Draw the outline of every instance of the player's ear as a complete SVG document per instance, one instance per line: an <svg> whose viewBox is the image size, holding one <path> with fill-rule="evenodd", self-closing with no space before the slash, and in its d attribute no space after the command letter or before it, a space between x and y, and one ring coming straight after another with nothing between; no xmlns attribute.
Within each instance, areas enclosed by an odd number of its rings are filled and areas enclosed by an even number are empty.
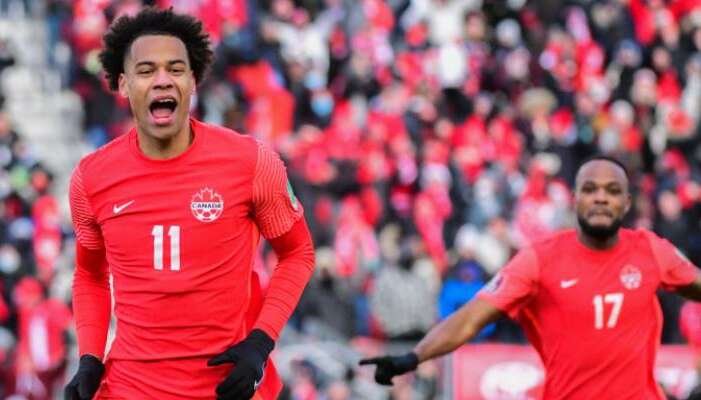
<svg viewBox="0 0 701 400"><path fill-rule="evenodd" d="M632 205L632 196L629 191L626 195L626 201L625 206L624 215L627 215Z"/></svg>
<svg viewBox="0 0 701 400"><path fill-rule="evenodd" d="M123 97L128 98L128 88L127 86L126 77L124 73L120 73L118 80L118 86L119 94Z"/></svg>

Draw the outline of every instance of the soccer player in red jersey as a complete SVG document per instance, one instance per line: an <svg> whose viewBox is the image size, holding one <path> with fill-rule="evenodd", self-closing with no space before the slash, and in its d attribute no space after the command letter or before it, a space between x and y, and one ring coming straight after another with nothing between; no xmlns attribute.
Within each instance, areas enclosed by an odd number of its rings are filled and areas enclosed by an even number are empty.
<svg viewBox="0 0 701 400"><path fill-rule="evenodd" d="M267 359L312 272L314 263L313 245L303 217L303 206L297 201L287 180L285 166L276 153L253 138L189 118L190 101L212 58L208 37L197 19L167 10L147 9L132 17L121 17L106 31L101 59L110 87L129 99L136 128L82 159L72 175L70 201L77 242L73 298L80 357L79 370L65 389L66 399L276 399L282 384ZM252 268L261 233L275 250L278 261L264 297ZM108 355L104 356L111 306L109 275L113 280L117 335Z"/></svg>
<svg viewBox="0 0 701 400"><path fill-rule="evenodd" d="M415 369L418 363L451 352L473 337L487 324L505 315L517 319L540 356L546 371L543 398L550 400L562 399L573 400L608 399L663 400L664 396L653 375L653 367L660 339L662 316L655 292L659 288L672 290L689 299L701 301L701 279L698 269L667 241L646 230L621 228L621 223L631 204L627 174L622 164L611 158L597 157L582 164L576 176L575 198L578 226L576 230L566 230L521 250L475 298L430 331L409 354L398 356L387 356L361 361L361 365L376 364L375 378L378 383L391 384L392 377Z"/></svg>

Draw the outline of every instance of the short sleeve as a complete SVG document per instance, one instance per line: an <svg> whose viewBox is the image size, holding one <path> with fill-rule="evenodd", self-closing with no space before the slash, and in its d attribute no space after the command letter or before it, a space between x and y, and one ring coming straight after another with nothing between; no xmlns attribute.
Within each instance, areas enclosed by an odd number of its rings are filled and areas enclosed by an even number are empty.
<svg viewBox="0 0 701 400"><path fill-rule="evenodd" d="M303 207L297 199L289 182L284 164L278 155L268 147L258 142L258 151L253 186L253 203L255 220L263 236L267 239L275 238L287 232L303 215Z"/></svg>
<svg viewBox="0 0 701 400"><path fill-rule="evenodd" d="M502 311L508 314L511 318L516 318L521 309L525 307L536 293L539 285L539 272L538 259L535 251L531 248L525 248L515 255L494 277L477 295L477 297L483 299Z"/></svg>
<svg viewBox="0 0 701 400"><path fill-rule="evenodd" d="M675 290L676 288L686 286L694 282L699 273L698 268L691 263L677 248L668 241L657 236L651 233L647 233L651 249L659 268L661 285L665 290Z"/></svg>
<svg viewBox="0 0 701 400"><path fill-rule="evenodd" d="M72 221L77 240L85 248L94 250L103 248L104 244L101 231L96 221L85 189L80 165L75 168L70 183L69 197Z"/></svg>

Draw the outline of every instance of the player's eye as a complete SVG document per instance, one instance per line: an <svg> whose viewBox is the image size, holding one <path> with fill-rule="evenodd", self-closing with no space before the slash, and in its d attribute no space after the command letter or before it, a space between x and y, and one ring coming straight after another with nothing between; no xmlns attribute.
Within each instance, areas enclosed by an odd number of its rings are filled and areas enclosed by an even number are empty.
<svg viewBox="0 0 701 400"><path fill-rule="evenodd" d="M152 73L154 71L151 69L144 69L140 70L137 70L137 75L144 76L146 76Z"/></svg>

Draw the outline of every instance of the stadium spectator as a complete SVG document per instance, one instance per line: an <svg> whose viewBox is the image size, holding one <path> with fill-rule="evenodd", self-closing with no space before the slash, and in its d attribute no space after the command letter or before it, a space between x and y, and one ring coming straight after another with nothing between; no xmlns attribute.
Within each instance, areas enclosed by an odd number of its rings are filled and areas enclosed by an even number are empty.
<svg viewBox="0 0 701 400"><path fill-rule="evenodd" d="M485 273L481 265L474 260L471 249L463 248L460 253L458 262L448 273L442 284L441 291L439 297L439 314L440 320L444 320L456 311L475 296L485 283ZM475 340L483 340L494 332L495 325L491 325L484 328L475 338Z"/></svg>
<svg viewBox="0 0 701 400"><path fill-rule="evenodd" d="M341 277L336 274L334 256L330 248L318 248L316 256L316 269L318 276L312 280L305 290L293 315L291 323L301 331L313 334L317 336L324 336L318 329L329 328L332 332L331 337L348 339L356 333L356 321L354 300L355 290L350 281Z"/></svg>
<svg viewBox="0 0 701 400"><path fill-rule="evenodd" d="M15 354L15 394L26 396L31 399L40 400L49 400L54 399L64 381L64 374L67 356L66 345L67 332L72 321L71 313L67 305L58 299L44 298L44 288L39 281L30 277L24 277L15 287L13 299L18 311L18 337L17 350Z"/></svg>
<svg viewBox="0 0 701 400"><path fill-rule="evenodd" d="M407 238L406 243L402 244L401 252L395 265L388 265L381 268L370 291L369 296L371 316L377 323L382 335L390 339L399 340L414 340L422 336L433 323L437 311L435 298L426 279L420 276L415 269L416 250L412 247L416 245L416 238Z"/></svg>

